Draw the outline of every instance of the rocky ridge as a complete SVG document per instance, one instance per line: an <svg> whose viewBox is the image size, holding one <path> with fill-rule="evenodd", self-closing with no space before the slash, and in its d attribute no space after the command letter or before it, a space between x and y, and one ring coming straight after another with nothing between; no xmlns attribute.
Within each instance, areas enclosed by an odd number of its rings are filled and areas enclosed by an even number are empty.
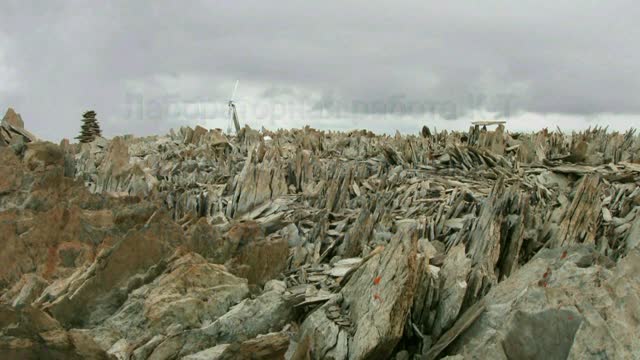
<svg viewBox="0 0 640 360"><path fill-rule="evenodd" d="M376 135L366 131L324 132L309 128L271 132L244 128L234 137L213 129L183 127L164 136L100 138L85 144L55 144L33 140L0 148L0 219L3 267L0 271L0 358L41 358L44 350L54 358L176 359L317 359L556 358L632 358L640 352L640 342L631 335L639 331L640 288L637 265L640 258L640 137L633 131L615 134L599 128L569 135L561 132L510 133L502 126L486 131L476 126L465 132L422 131L420 135ZM10 126L24 128L11 114Z"/></svg>

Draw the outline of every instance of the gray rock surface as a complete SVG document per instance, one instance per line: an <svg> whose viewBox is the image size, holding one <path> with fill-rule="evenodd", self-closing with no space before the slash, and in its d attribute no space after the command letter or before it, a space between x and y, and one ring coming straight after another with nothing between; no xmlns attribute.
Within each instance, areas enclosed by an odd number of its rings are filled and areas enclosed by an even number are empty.
<svg viewBox="0 0 640 360"><path fill-rule="evenodd" d="M151 343L159 344L157 336L168 336L178 324L178 331L191 328L198 328L204 324L210 323L226 313L230 307L238 303L250 293L245 279L238 278L227 272L223 266L209 263L199 255L192 253L182 255L178 252L169 259L165 271L151 282L131 292L117 312L89 332L102 347L122 358L128 358L134 348L152 336Z"/></svg>
<svg viewBox="0 0 640 360"><path fill-rule="evenodd" d="M183 127L161 136L102 138L78 145L64 140L60 145L36 141L12 113L0 126L0 301L8 323L0 331L0 344L26 358L40 356L44 345L70 358L98 356L138 360L192 358L245 359L357 359L520 358L633 358L637 353L638 301L637 271L640 219L640 136L634 132L611 133L599 128L572 134L545 130L534 133L510 133L504 124L473 125L467 132L425 131L418 135L376 135L369 131L331 132L308 128L272 131L243 128L230 137L215 129ZM53 333L27 326L25 321L52 323Z"/></svg>
<svg viewBox="0 0 640 360"><path fill-rule="evenodd" d="M569 249L566 257L562 258L563 250L544 250L514 275L497 286L486 297L486 310L479 318L455 343L450 352L462 356L466 359L512 359L593 359L597 358L620 359L633 358L640 354L640 342L635 334L639 332L639 320L640 288L640 251L634 249L611 270L599 265L581 268L575 263L594 249L586 246L577 246Z"/></svg>
<svg viewBox="0 0 640 360"><path fill-rule="evenodd" d="M239 343L218 345L212 348L207 349L194 354L183 357L186 360L209 360L262 359L282 359L289 343L289 339L287 335L282 333L270 333L263 335L259 335L255 338Z"/></svg>
<svg viewBox="0 0 640 360"><path fill-rule="evenodd" d="M157 347L149 358L157 360L189 355L217 345L245 341L261 334L265 334L282 329L288 322L292 321L295 315L293 303L284 296L285 287L283 283L277 281L273 281L266 284L264 293L254 299L246 299L233 307L225 314L209 324L197 329L188 330L168 338Z"/></svg>
<svg viewBox="0 0 640 360"><path fill-rule="evenodd" d="M17 148L27 143L33 142L38 140L35 136L26 130L24 122L21 117L20 114L16 113L14 109L9 108L0 122L0 147L11 145Z"/></svg>
<svg viewBox="0 0 640 360"><path fill-rule="evenodd" d="M340 359L362 359L374 357L382 358L389 356L402 335L404 324L412 302L418 267L417 260L417 240L415 232L415 225L408 225L393 238L387 248L362 263L349 279L340 293L340 297L328 302L310 314L301 326L301 337L310 336L313 340L312 358L317 359L329 358ZM345 313L348 321L333 316L335 311Z"/></svg>

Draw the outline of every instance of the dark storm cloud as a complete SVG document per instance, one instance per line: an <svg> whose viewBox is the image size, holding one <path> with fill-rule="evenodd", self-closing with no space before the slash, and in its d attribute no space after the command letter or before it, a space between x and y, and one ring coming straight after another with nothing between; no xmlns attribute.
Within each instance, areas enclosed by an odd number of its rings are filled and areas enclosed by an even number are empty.
<svg viewBox="0 0 640 360"><path fill-rule="evenodd" d="M14 105L35 132L52 139L74 136L82 110L94 107L103 120L106 134L163 132L172 123L164 108L173 101L223 101L229 97L231 83L236 79L260 85L255 95L266 99L288 96L310 99L309 93L321 94L313 105L318 109L341 105L348 111L372 113L404 111L408 112L433 111L452 118L473 107L485 107L499 112L516 111L586 115L604 112L629 114L640 113L640 31L635 19L640 12L640 4L633 1L448 1L379 2L375 1L329 1L315 2L283 1L183 2L157 1L151 2L5 1L0 16L0 63L0 76L12 73L14 86L0 86L0 106ZM154 116L130 117L131 103L157 106Z"/></svg>

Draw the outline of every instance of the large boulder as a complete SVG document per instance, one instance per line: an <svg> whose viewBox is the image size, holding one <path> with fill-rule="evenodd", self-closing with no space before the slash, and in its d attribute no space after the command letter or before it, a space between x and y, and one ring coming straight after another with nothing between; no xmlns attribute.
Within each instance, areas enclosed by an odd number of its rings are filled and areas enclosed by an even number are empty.
<svg viewBox="0 0 640 360"><path fill-rule="evenodd" d="M460 336L449 349L448 353L462 355L466 359L591 359L595 358L624 359L635 358L640 352L640 341L637 335L640 329L640 250L634 249L612 269L607 269L612 265L587 246L580 245L567 249L544 250L513 275L490 291L484 300L486 304L486 310L470 328Z"/></svg>
<svg viewBox="0 0 640 360"><path fill-rule="evenodd" d="M197 253L209 260L216 263L223 263L230 257L230 253L236 249L225 249L227 243L218 229L209 224L206 218L202 217L189 229L189 233L185 243L185 247L192 251Z"/></svg>
<svg viewBox="0 0 640 360"><path fill-rule="evenodd" d="M289 254L289 247L286 239L274 236L265 237L264 232L257 222L249 220L245 220L234 223L223 237L218 228L210 225L205 218L201 218L191 229L185 245L190 250L198 253L215 263L224 264L230 272L240 277L248 279L250 285L261 287L268 281L273 279L281 273L286 267Z"/></svg>
<svg viewBox="0 0 640 360"><path fill-rule="evenodd" d="M285 288L284 283L277 281L271 281L265 285L265 291L259 296L254 299L246 299L242 301L212 323L197 329L188 330L168 338L156 347L149 358L154 360L171 359L181 356L190 355L217 345L244 342L259 335L279 331L289 322L296 318L292 300L284 296Z"/></svg>
<svg viewBox="0 0 640 360"><path fill-rule="evenodd" d="M198 254L177 252L169 260L165 271L151 282L133 291L115 314L90 331L93 336L101 346L120 357L128 358L136 348L157 336L166 337L172 330L198 328L214 321L227 312L230 307L238 303L250 293L245 279L238 278L227 272L223 266L209 263Z"/></svg>
<svg viewBox="0 0 640 360"><path fill-rule="evenodd" d="M23 171L20 160L13 150L10 148L0 148L0 198L4 195L9 194L17 190L22 183L22 179Z"/></svg>

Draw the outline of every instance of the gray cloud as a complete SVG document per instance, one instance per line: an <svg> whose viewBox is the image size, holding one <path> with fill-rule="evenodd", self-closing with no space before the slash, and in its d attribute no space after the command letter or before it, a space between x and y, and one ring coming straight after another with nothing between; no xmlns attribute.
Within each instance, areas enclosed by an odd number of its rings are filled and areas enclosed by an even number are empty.
<svg viewBox="0 0 640 360"><path fill-rule="evenodd" d="M241 79L240 95L245 101L300 100L314 109L331 108L340 100L345 111L373 114L398 111L394 104L399 103L411 114L434 111L445 118L455 118L480 107L499 112L559 113L586 117L601 113L640 114L640 31L633 18L640 12L639 2L619 0L605 2L565 1L412 1L387 2L369 1L329 1L317 2L283 1L185 2L157 1L150 3L123 1L99 2L5 0L0 15L0 80L12 85L0 86L0 107L15 106L34 132L51 139L75 136L81 112L92 107L99 113L106 134L162 132L180 123L168 115L169 111L144 112L144 116L130 118L132 100L162 109L177 101L225 102L235 79Z"/></svg>

